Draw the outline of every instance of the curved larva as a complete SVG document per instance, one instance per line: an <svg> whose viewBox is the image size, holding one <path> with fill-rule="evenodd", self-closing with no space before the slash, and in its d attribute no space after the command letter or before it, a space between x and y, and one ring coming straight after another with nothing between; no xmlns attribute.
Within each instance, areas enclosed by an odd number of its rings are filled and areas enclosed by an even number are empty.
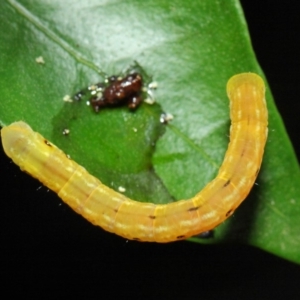
<svg viewBox="0 0 300 300"><path fill-rule="evenodd" d="M245 198L252 187L259 171L267 136L267 123L268 115L264 96L265 92L265 86L263 81L258 75L251 73L244 73L232 77L227 83L227 93L230 99L230 114L231 118L230 143L223 162L216 178L211 181L197 195L190 199L162 205L134 201L102 184L99 180L91 175L82 167L67 157L62 151L42 137L39 133L35 132L25 123L20 121L3 128L1 132L4 151L20 168L39 180L46 186L54 191L70 206L77 212L94 224L128 239L143 241L168 242L183 239L212 229L229 217Z"/></svg>

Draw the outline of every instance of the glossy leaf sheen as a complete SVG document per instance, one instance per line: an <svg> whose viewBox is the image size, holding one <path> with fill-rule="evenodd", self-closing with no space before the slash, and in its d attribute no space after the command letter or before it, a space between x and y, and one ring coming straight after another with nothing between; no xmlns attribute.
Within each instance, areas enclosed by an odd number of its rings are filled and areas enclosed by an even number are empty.
<svg viewBox="0 0 300 300"><path fill-rule="evenodd" d="M21 1L7 0L0 3L0 12L2 33L0 37L0 85L1 89L0 116L1 126L17 120L23 120L60 147L75 160L108 185L113 187L124 186L128 196L138 200L166 203L178 199L191 197L204 187L206 183L214 177L222 161L228 143L229 111L225 87L227 81L233 74L250 71L262 74L253 52L240 4L236 0L220 1L164 1L160 0L144 1L95 1ZM230 220L216 229L213 238L203 241L208 243L229 240L250 243L293 261L300 262L299 246L300 210L300 184L299 167L268 88L267 97L269 113L269 136L262 168L256 185L248 198ZM103 80L103 72L109 75L121 72L129 67L136 60L160 86L155 93L158 104L151 106L144 104L133 114L127 108L107 109L96 115L83 103L76 105L62 102L64 95L71 94L88 85ZM170 125L165 126L159 123L159 117L162 110L174 114L174 119ZM34 59L42 54L46 65L37 64ZM68 137L60 134L65 127L71 130Z"/></svg>

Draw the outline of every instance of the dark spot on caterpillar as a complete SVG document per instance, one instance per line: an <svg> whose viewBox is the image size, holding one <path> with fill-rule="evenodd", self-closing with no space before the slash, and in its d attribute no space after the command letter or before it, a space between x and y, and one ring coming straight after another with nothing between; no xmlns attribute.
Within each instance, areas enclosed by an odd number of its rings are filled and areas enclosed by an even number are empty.
<svg viewBox="0 0 300 300"><path fill-rule="evenodd" d="M223 187L225 187L229 185L230 183L230 178L224 185Z"/></svg>
<svg viewBox="0 0 300 300"><path fill-rule="evenodd" d="M141 74L136 72L130 74L123 78L119 80L116 76L112 76L108 79L110 84L106 87L104 89L100 96L96 96L90 100L90 102L96 112L99 112L101 108L108 107L117 106L127 104L128 108L132 110L136 109L140 105L142 101L141 92L142 92L143 80Z"/></svg>
<svg viewBox="0 0 300 300"><path fill-rule="evenodd" d="M181 239L185 238L185 235L181 235L176 237L178 238L176 239Z"/></svg>
<svg viewBox="0 0 300 300"><path fill-rule="evenodd" d="M243 151L242 151L240 156L243 157L244 153L244 148Z"/></svg>
<svg viewBox="0 0 300 300"><path fill-rule="evenodd" d="M188 209L187 211L195 211L199 209L201 207L199 206L195 207L193 207Z"/></svg>
<svg viewBox="0 0 300 300"><path fill-rule="evenodd" d="M133 240L140 241L142 241L138 238L133 238Z"/></svg>
<svg viewBox="0 0 300 300"><path fill-rule="evenodd" d="M48 140L44 139L44 142L47 146L52 147L52 145Z"/></svg>
<svg viewBox="0 0 300 300"><path fill-rule="evenodd" d="M156 219L156 216L149 216L150 219Z"/></svg>
<svg viewBox="0 0 300 300"><path fill-rule="evenodd" d="M230 210L226 213L226 217L228 217L233 214L234 211L232 209Z"/></svg>

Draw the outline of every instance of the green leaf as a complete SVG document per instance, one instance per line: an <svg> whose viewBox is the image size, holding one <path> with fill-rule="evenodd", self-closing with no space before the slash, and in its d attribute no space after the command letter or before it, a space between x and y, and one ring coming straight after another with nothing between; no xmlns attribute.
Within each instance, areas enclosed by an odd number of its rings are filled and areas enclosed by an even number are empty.
<svg viewBox="0 0 300 300"><path fill-rule="evenodd" d="M203 188L215 175L221 163L228 144L229 116L228 101L225 89L227 80L236 73L252 71L263 75L254 55L241 7L237 0L217 1L205 0L199 1L133 0L123 1L105 0L71 1L24 1L7 0L1 2L0 73L1 100L0 105L0 122L3 127L16 120L24 120L34 129L59 146L75 160L108 185L116 189L120 186L126 187L126 194L136 200L164 203L192 196ZM192 238L203 243L213 243L227 241L241 242L254 245L300 264L300 217L300 177L298 164L268 88L266 97L269 111L269 135L262 168L257 182L248 198L230 219L214 230L214 237L207 240ZM104 79L104 75L119 74L133 65L135 61L141 66L145 73L158 83L158 90L154 93L157 103L153 106L143 103L134 113L125 108L105 109L96 115L83 101L79 103L64 103L63 97ZM165 126L158 121L163 110L174 115L174 120ZM39 64L34 60L41 55L46 64ZM71 130L68 136L61 134L65 128Z"/></svg>

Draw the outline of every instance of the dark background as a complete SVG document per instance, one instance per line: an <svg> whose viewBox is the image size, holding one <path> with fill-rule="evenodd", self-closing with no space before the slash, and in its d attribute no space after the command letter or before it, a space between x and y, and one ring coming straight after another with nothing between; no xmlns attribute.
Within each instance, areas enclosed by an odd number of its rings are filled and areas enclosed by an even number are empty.
<svg viewBox="0 0 300 300"><path fill-rule="evenodd" d="M96 298L131 298L214 299L220 298L241 299L300 299L300 267L294 264L252 247L232 245L205 246L186 242L181 242L164 245L132 242L104 232L98 228L91 226L82 218L71 211L51 192L47 192L46 188L37 189L40 185L35 180L23 173L6 158L1 150L0 157L2 188L7 187L0 192L5 196L1 206L0 253L0 268L2 293L6 286L11 294L63 297L78 295ZM299 115L300 84L299 79L300 55L300 39L297 24L300 17L296 1L244 0L242 2L256 54L269 82L278 108L283 118L297 154L300 158L300 148L296 122ZM13 186L16 176L18 184Z"/></svg>

